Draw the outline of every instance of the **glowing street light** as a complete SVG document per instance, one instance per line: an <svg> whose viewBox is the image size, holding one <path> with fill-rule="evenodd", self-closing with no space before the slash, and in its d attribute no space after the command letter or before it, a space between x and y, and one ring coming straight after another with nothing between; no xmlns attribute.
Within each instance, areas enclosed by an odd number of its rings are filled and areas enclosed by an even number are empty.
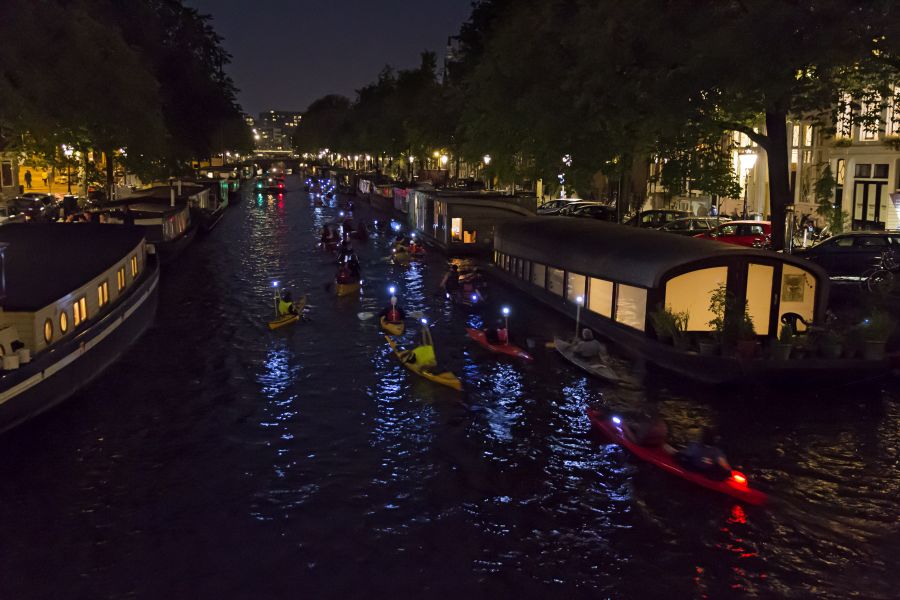
<svg viewBox="0 0 900 600"><path fill-rule="evenodd" d="M483 162L485 166L491 165L490 164L493 158L488 154L487 154L483 156Z"/></svg>
<svg viewBox="0 0 900 600"><path fill-rule="evenodd" d="M449 159L449 157L445 154L440 156L440 161L441 165L445 165L448 163Z"/></svg>

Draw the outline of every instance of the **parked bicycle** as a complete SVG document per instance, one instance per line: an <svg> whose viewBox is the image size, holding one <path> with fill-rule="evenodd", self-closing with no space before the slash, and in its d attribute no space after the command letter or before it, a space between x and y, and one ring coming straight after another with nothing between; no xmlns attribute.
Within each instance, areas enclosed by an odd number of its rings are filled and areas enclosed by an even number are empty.
<svg viewBox="0 0 900 600"><path fill-rule="evenodd" d="M875 261L873 267L867 270L862 274L861 283L863 290L874 293L885 294L889 293L893 288L896 274L900 268L900 263L894 251L888 250L883 252Z"/></svg>

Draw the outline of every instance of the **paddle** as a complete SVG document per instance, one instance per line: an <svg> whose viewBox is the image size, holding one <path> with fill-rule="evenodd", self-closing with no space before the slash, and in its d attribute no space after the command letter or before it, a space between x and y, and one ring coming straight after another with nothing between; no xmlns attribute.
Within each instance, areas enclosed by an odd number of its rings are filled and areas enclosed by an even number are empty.
<svg viewBox="0 0 900 600"><path fill-rule="evenodd" d="M371 319L375 316L375 314L371 312L358 312L357 315L358 319L364 321Z"/></svg>

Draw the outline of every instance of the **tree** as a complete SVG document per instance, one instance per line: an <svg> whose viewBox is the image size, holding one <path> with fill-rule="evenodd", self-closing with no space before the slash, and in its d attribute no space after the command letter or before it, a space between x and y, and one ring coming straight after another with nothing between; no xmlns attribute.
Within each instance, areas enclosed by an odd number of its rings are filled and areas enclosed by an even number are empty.
<svg viewBox="0 0 900 600"><path fill-rule="evenodd" d="M327 95L310 104L303 116L293 138L293 143L296 150L303 153L313 153L325 148L334 149L341 152L353 152L352 144L347 135L350 115L351 101L346 97L338 95Z"/></svg>

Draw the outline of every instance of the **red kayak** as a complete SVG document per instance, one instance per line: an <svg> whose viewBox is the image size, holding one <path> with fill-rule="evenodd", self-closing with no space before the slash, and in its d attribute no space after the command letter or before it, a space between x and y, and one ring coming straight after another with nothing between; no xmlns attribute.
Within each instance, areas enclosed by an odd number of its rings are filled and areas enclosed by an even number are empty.
<svg viewBox="0 0 900 600"><path fill-rule="evenodd" d="M726 494L749 504L760 506L767 502L767 495L759 490L750 488L746 477L738 471L732 471L731 476L721 481L710 479L699 473L685 469L677 460L675 456L661 447L652 447L642 446L631 441L624 435L619 417L609 416L588 407L587 413L594 427L612 442L622 446L638 457L684 479L711 490Z"/></svg>
<svg viewBox="0 0 900 600"><path fill-rule="evenodd" d="M493 344L488 341L486 335L485 331L471 328L465 328L469 336L483 347L494 353L503 354L528 361L532 361L533 357L521 348L509 342Z"/></svg>

